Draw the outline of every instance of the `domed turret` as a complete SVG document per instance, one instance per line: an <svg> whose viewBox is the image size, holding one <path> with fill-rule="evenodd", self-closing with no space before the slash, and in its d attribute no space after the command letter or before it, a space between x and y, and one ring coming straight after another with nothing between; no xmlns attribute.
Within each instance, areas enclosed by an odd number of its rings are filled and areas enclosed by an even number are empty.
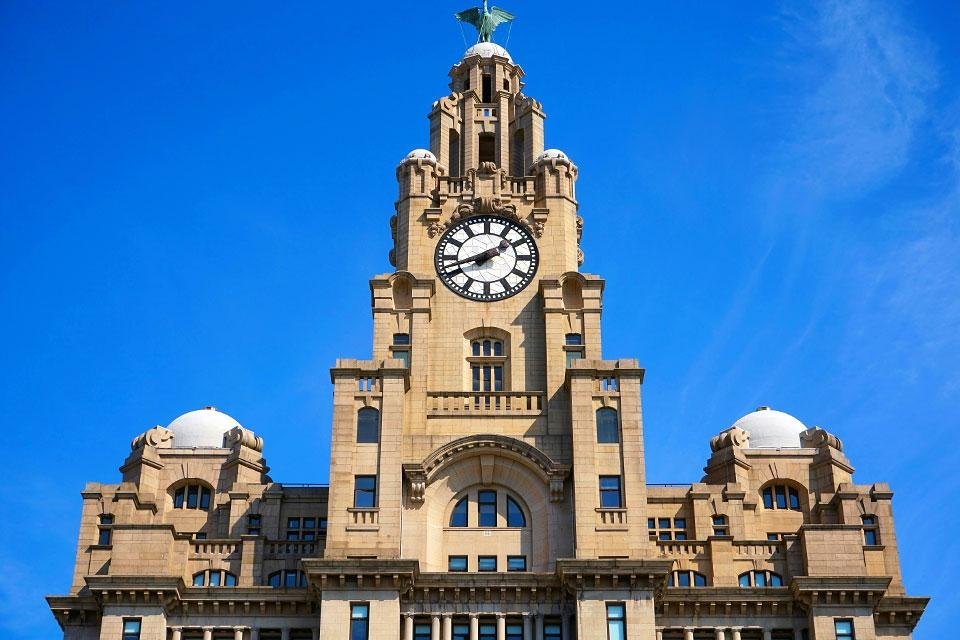
<svg viewBox="0 0 960 640"><path fill-rule="evenodd" d="M731 428L739 428L748 433L748 441L746 448L754 449L767 448L801 448L800 434L806 430L806 426L796 418L786 413L762 406L744 416L735 422Z"/></svg>
<svg viewBox="0 0 960 640"><path fill-rule="evenodd" d="M432 152L426 149L416 148L409 152L401 162L415 162L419 160L431 162L435 164L437 163L437 158Z"/></svg>
<svg viewBox="0 0 960 640"><path fill-rule="evenodd" d="M500 45L492 42L480 42L468 48L463 55L463 60L474 55L478 55L483 58L490 58L494 56L505 58L512 63L512 59L508 51Z"/></svg>
<svg viewBox="0 0 960 640"><path fill-rule="evenodd" d="M236 420L227 414L219 411L214 407L206 407L202 409L188 412L174 419L166 428L174 433L173 448L220 448L224 446L224 434L235 427L240 426Z"/></svg>

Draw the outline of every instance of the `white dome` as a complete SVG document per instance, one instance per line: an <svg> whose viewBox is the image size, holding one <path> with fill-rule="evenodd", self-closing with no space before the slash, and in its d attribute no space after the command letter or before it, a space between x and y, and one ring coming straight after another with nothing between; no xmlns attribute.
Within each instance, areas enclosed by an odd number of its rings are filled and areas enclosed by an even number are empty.
<svg viewBox="0 0 960 640"><path fill-rule="evenodd" d="M739 428L747 432L748 436L747 448L755 449L764 448L801 448L800 434L807 429L798 419L786 413L766 407L758 407L756 410L744 416L735 422L733 427Z"/></svg>
<svg viewBox="0 0 960 640"><path fill-rule="evenodd" d="M227 414L219 411L214 407L206 408L189 412L182 415L173 420L166 428L174 433L173 447L180 448L219 448L223 447L224 434L235 427L240 426L236 420Z"/></svg>
<svg viewBox="0 0 960 640"><path fill-rule="evenodd" d="M436 163L437 159L433 153L426 149L418 148L411 151L405 156L404 161L427 160Z"/></svg>
<svg viewBox="0 0 960 640"><path fill-rule="evenodd" d="M558 149L546 149L538 156L537 161L549 160L553 159L564 160L570 160L565 153Z"/></svg>
<svg viewBox="0 0 960 640"><path fill-rule="evenodd" d="M464 59L473 55L478 55L484 58L489 58L493 56L497 56L505 58L512 63L512 58L505 48L493 42L480 42L468 48L463 56Z"/></svg>

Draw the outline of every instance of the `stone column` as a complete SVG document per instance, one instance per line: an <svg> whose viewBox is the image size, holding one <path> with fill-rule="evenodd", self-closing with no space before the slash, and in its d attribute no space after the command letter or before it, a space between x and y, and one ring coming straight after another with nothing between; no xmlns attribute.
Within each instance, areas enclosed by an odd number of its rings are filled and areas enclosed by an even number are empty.
<svg viewBox="0 0 960 640"><path fill-rule="evenodd" d="M694 629L691 627L685 627L684 630L684 640L694 640Z"/></svg>
<svg viewBox="0 0 960 640"><path fill-rule="evenodd" d="M319 626L312 629L312 640L319 640L320 635L320 631Z"/></svg>
<svg viewBox="0 0 960 640"><path fill-rule="evenodd" d="M496 613L496 628L497 640L506 640L506 633L505 624L506 622L504 613Z"/></svg>
<svg viewBox="0 0 960 640"><path fill-rule="evenodd" d="M203 636L203 640L212 640L212 634L213 628L208 626L204 626L206 627L202 627Z"/></svg>
<svg viewBox="0 0 960 640"><path fill-rule="evenodd" d="M431 640L441 640L440 635L441 628L440 625L440 618L439 614L433 614L431 621Z"/></svg>
<svg viewBox="0 0 960 640"><path fill-rule="evenodd" d="M726 640L726 636L725 631L723 628L716 628L715 631L715 640Z"/></svg>
<svg viewBox="0 0 960 640"><path fill-rule="evenodd" d="M533 633L533 621L532 616L529 612L525 612L522 614L523 624L523 636L524 640L534 640Z"/></svg>
<svg viewBox="0 0 960 640"><path fill-rule="evenodd" d="M234 633L234 640L243 640L244 632L247 627L238 626L233 627Z"/></svg>
<svg viewBox="0 0 960 640"><path fill-rule="evenodd" d="M252 627L251 630L251 640L260 640L260 627Z"/></svg>
<svg viewBox="0 0 960 640"><path fill-rule="evenodd" d="M741 637L741 628L739 627L734 627L732 628L731 629L731 640L742 640Z"/></svg>
<svg viewBox="0 0 960 640"><path fill-rule="evenodd" d="M772 631L768 629L764 629L763 632L763 640L772 640Z"/></svg>
<svg viewBox="0 0 960 640"><path fill-rule="evenodd" d="M283 627L281 630L281 640L290 640L290 627Z"/></svg>
<svg viewBox="0 0 960 640"><path fill-rule="evenodd" d="M172 636L172 640L181 640L182 634L182 627L171 627Z"/></svg>
<svg viewBox="0 0 960 640"><path fill-rule="evenodd" d="M414 618L412 614L403 614L403 640L413 640Z"/></svg>
<svg viewBox="0 0 960 640"><path fill-rule="evenodd" d="M448 613L443 613L442 616L442 640L452 640L452 616Z"/></svg>
<svg viewBox="0 0 960 640"><path fill-rule="evenodd" d="M538 613L535 617L535 640L542 640L544 635L544 617L542 613Z"/></svg>
<svg viewBox="0 0 960 640"><path fill-rule="evenodd" d="M568 613L562 614L562 640L572 640L571 630L572 622L572 614Z"/></svg>
<svg viewBox="0 0 960 640"><path fill-rule="evenodd" d="M470 625L470 640L479 640L479 624L478 617L476 613L469 613Z"/></svg>
<svg viewBox="0 0 960 640"><path fill-rule="evenodd" d="M657 628L655 634L656 632L656 640L662 640L663 638L663 630L659 628Z"/></svg>

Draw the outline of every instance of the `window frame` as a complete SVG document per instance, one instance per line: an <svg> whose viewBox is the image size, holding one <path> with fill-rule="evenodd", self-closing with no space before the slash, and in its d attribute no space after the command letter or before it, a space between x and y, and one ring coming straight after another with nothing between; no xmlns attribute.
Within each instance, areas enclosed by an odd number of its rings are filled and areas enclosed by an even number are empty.
<svg viewBox="0 0 960 640"><path fill-rule="evenodd" d="M528 570L527 559L527 555L508 555L506 565L507 572L525 572ZM518 568L515 568L510 564L515 561L522 561L522 565Z"/></svg>
<svg viewBox="0 0 960 640"><path fill-rule="evenodd" d="M495 555L477 555L477 572L498 572L498 557ZM492 561L492 568L484 568L484 561Z"/></svg>
<svg viewBox="0 0 960 640"><path fill-rule="evenodd" d="M626 606L625 602L620 601L616 602L605 602L606 622L607 640L627 640L626 610ZM619 631L614 636L614 626L619 627Z"/></svg>
<svg viewBox="0 0 960 640"><path fill-rule="evenodd" d="M496 490L482 489L477 492L477 526L480 528L496 528L498 525L498 493ZM490 521L484 518L491 515L489 512L485 512L485 507L489 507L492 505L493 510L492 514L492 524L486 524ZM492 502L487 498L491 495L493 496Z"/></svg>
<svg viewBox="0 0 960 640"><path fill-rule="evenodd" d="M801 498L801 490L789 482L775 480L768 483L760 489L761 499L764 509L770 510L803 512L803 502Z"/></svg>
<svg viewBox="0 0 960 640"><path fill-rule="evenodd" d="M448 527L453 528L469 528L469 507L470 505L469 496L464 496L459 499L451 510L448 520ZM458 520L462 515L462 524L458 524L454 522L455 516Z"/></svg>
<svg viewBox="0 0 960 640"><path fill-rule="evenodd" d="M121 627L122 640L140 640L142 631L142 617L123 617ZM135 629L128 630L128 625L135 625Z"/></svg>
<svg viewBox="0 0 960 640"><path fill-rule="evenodd" d="M98 516L98 537L97 546L112 546L112 529L115 519L113 515L104 513Z"/></svg>
<svg viewBox="0 0 960 640"><path fill-rule="evenodd" d="M507 523L505 524L509 528L525 528L527 525L527 519L525 511L518 501L508 494L505 497L505 506ZM513 517L515 514L519 514L520 521L519 525Z"/></svg>
<svg viewBox="0 0 960 640"><path fill-rule="evenodd" d="M380 441L381 423L381 413L379 409L375 407L366 406L359 409L356 413L356 443L361 444L378 444Z"/></svg>
<svg viewBox="0 0 960 640"><path fill-rule="evenodd" d="M834 618L834 627L836 640L854 640L856 639L854 620L851 618ZM845 624L849 625L849 632L841 631L840 626L841 624Z"/></svg>
<svg viewBox="0 0 960 640"><path fill-rule="evenodd" d="M469 571L469 563L467 555L448 555L448 563L447 572L465 572ZM462 560L463 564L463 568L454 568L454 560L458 561Z"/></svg>
<svg viewBox="0 0 960 640"><path fill-rule="evenodd" d="M623 497L623 489L622 476L618 475L599 475L599 481L600 503L600 509L623 509L624 500ZM605 496L616 495L616 505L611 505L605 504ZM616 480L616 488L604 488L604 481L612 481Z"/></svg>
<svg viewBox="0 0 960 640"><path fill-rule="evenodd" d="M357 474L355 476L353 509L377 509L378 499L378 480L376 475L368 474ZM371 504L360 504L360 496L369 496ZM360 487L360 481L372 480L372 487Z"/></svg>
<svg viewBox="0 0 960 640"><path fill-rule="evenodd" d="M211 487L204 482L196 480L185 482L173 489L172 498L172 504L174 509L183 509L209 511L213 500L213 492Z"/></svg>
<svg viewBox="0 0 960 640"><path fill-rule="evenodd" d="M370 602L350 602L350 615L349 640L369 640L369 628L370 606ZM358 616L358 611L362 614ZM356 623L363 623L359 625Z"/></svg>
<svg viewBox="0 0 960 640"><path fill-rule="evenodd" d="M861 525L863 530L864 546L882 546L880 534L879 518L873 514L865 514L861 516Z"/></svg>
<svg viewBox="0 0 960 640"><path fill-rule="evenodd" d="M600 444L620 444L621 440L619 413L615 408L609 407L601 407L595 410L596 441Z"/></svg>

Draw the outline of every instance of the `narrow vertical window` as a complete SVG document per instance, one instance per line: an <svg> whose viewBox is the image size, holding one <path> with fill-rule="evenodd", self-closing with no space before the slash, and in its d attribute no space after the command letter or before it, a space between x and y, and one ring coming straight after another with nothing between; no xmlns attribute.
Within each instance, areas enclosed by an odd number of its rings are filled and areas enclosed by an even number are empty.
<svg viewBox="0 0 960 640"><path fill-rule="evenodd" d="M140 640L141 636L141 618L124 618L122 624L122 640Z"/></svg>
<svg viewBox="0 0 960 640"><path fill-rule="evenodd" d="M497 527L497 495L495 491L485 490L478 491L478 526L483 527Z"/></svg>
<svg viewBox="0 0 960 640"><path fill-rule="evenodd" d="M507 507L507 527L526 527L526 519L523 511L519 504L512 498L508 496L506 499Z"/></svg>
<svg viewBox="0 0 960 640"><path fill-rule="evenodd" d="M417 622L414 627L414 635L413 640L431 640L431 625L428 623Z"/></svg>
<svg viewBox="0 0 960 640"><path fill-rule="evenodd" d="M716 515L712 517L713 531L713 536L727 536L729 531L727 519L726 515Z"/></svg>
<svg viewBox="0 0 960 640"><path fill-rule="evenodd" d="M619 427L618 414L615 409L607 407L602 407L596 411L597 443L619 443Z"/></svg>
<svg viewBox="0 0 960 640"><path fill-rule="evenodd" d="M262 516L259 514L249 514L247 517L247 535L260 535L261 531Z"/></svg>
<svg viewBox="0 0 960 640"><path fill-rule="evenodd" d="M490 74L482 74L482 90L481 103L488 103L492 102L492 78Z"/></svg>
<svg viewBox="0 0 960 640"><path fill-rule="evenodd" d="M357 434L356 441L359 443L375 443L379 442L380 417L380 413L378 409L370 407L364 407L359 410L357 414Z"/></svg>
<svg viewBox="0 0 960 640"><path fill-rule="evenodd" d="M763 503L765 508L769 509L773 509L773 492L771 487L765 487L762 492Z"/></svg>
<svg viewBox="0 0 960 640"><path fill-rule="evenodd" d="M836 640L855 640L853 621L850 619L836 619L835 624Z"/></svg>
<svg viewBox="0 0 960 640"><path fill-rule="evenodd" d="M355 485L354 508L374 508L376 505L376 476L372 475L357 475L355 478Z"/></svg>
<svg viewBox="0 0 960 640"><path fill-rule="evenodd" d="M607 636L608 640L626 640L625 607L624 603L607 603L606 607L607 613Z"/></svg>
<svg viewBox="0 0 960 640"><path fill-rule="evenodd" d="M864 534L864 544L870 546L875 546L880 544L879 537L879 530L877 516L866 515L861 517Z"/></svg>
<svg viewBox="0 0 960 640"><path fill-rule="evenodd" d="M491 133L481 133L478 137L478 162L495 162L495 136Z"/></svg>
<svg viewBox="0 0 960 640"><path fill-rule="evenodd" d="M350 640L369 640L369 603L351 603L350 630Z"/></svg>
<svg viewBox="0 0 960 640"><path fill-rule="evenodd" d="M449 129L448 155L449 173L451 177L457 177L461 176L460 161L461 152L460 147L460 137L458 132L454 129Z"/></svg>
<svg viewBox="0 0 960 640"><path fill-rule="evenodd" d="M600 476L599 480L600 486L600 504L601 508L622 508L621 484L619 476Z"/></svg>
<svg viewBox="0 0 960 640"><path fill-rule="evenodd" d="M101 514L99 518L98 545L105 546L111 544L112 536L112 526L114 522L113 516L108 514Z"/></svg>
<svg viewBox="0 0 960 640"><path fill-rule="evenodd" d="M455 505L451 513L449 524L450 527L468 527L468 497L463 497Z"/></svg>
<svg viewBox="0 0 960 640"><path fill-rule="evenodd" d="M410 368L410 352L411 338L408 333L395 333L393 337L391 348L391 354L394 358L402 360L405 368Z"/></svg>

